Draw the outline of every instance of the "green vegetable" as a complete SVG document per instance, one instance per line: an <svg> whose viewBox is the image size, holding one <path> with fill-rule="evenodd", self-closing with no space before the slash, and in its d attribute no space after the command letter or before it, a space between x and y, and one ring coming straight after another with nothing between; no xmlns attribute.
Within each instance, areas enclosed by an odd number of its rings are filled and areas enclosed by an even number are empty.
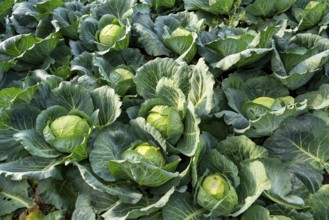
<svg viewBox="0 0 329 220"><path fill-rule="evenodd" d="M135 161L143 161L149 164L162 168L166 164L166 160L160 149L160 148L153 146L146 142L144 143L139 145L135 148L132 150L128 150L123 153L121 157L124 159Z"/></svg>
<svg viewBox="0 0 329 220"><path fill-rule="evenodd" d="M72 151L77 147L82 144L89 135L91 130L91 128L88 123L85 119L75 115L65 115L67 116L62 116L58 118L53 121L48 121L47 126L43 130L43 135L45 139L49 144L61 152L68 153Z"/></svg>
<svg viewBox="0 0 329 220"><path fill-rule="evenodd" d="M86 134L90 131L90 127L85 119L79 117L74 115L70 115L68 116L64 116L60 117L55 120L50 124L50 128L52 132L55 137L69 137Z"/></svg>
<svg viewBox="0 0 329 220"><path fill-rule="evenodd" d="M181 27L180 27L176 29L171 33L172 34L166 33L163 38L164 40L164 44L170 49L176 53L180 55L181 55L186 52L188 53L185 57L186 62L190 62L193 58L195 55L197 51L197 47L195 41L191 32Z"/></svg>
<svg viewBox="0 0 329 220"><path fill-rule="evenodd" d="M222 199L227 192L228 191L228 187L227 182L220 174L216 173L214 174L208 175L203 181L202 186L205 191L210 195L214 197L215 199L220 200Z"/></svg>
<svg viewBox="0 0 329 220"><path fill-rule="evenodd" d="M124 27L114 24L109 24L102 29L99 34L99 42L108 46L113 46L115 43L119 38L124 31Z"/></svg>
<svg viewBox="0 0 329 220"><path fill-rule="evenodd" d="M80 0L0 0L0 220L114 219L213 220L231 219L252 220L329 220L329 91L329 0Z"/></svg>
<svg viewBox="0 0 329 220"><path fill-rule="evenodd" d="M172 107L160 105L153 107L150 111L149 115L147 117L147 122L149 123L161 133L164 138L173 138L173 136L177 138L183 131L184 127L180 114Z"/></svg>

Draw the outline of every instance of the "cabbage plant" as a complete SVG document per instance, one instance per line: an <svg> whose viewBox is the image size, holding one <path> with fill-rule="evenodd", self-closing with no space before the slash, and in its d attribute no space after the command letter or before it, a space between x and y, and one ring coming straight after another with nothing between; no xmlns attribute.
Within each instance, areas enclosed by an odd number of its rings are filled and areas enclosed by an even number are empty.
<svg viewBox="0 0 329 220"><path fill-rule="evenodd" d="M143 45L145 49L149 54L157 56L162 55L172 55L189 62L193 59L197 51L196 41L197 35L200 31L204 29L204 20L198 20L196 15L191 12L180 12L175 14L171 14L168 16L160 16L156 19L154 23L150 23L148 14L143 14L137 21L134 25L134 29L137 31L138 35L139 42ZM155 44L150 44L150 39L155 39L157 43Z"/></svg>
<svg viewBox="0 0 329 220"><path fill-rule="evenodd" d="M216 15L223 14L229 14L232 8L233 8L234 0L215 0L209 1L195 0L189 1L191 0L184 0L184 5L187 10L200 10L208 12Z"/></svg>
<svg viewBox="0 0 329 220"><path fill-rule="evenodd" d="M98 30L95 37L98 39L99 44L97 44L98 49L101 50L105 50L109 48L113 48L117 50L127 48L129 43L129 36L127 33L125 25L121 24L120 23L114 16L106 15L104 15L100 20L98 24Z"/></svg>
<svg viewBox="0 0 329 220"><path fill-rule="evenodd" d="M80 23L78 31L80 35L83 45L90 50L94 50L97 48L100 54L104 54L110 51L117 50L122 50L128 47L130 39L130 31L131 27L128 18L124 19L121 19L112 14L104 14L97 19L93 17L85 17L83 21Z"/></svg>
<svg viewBox="0 0 329 220"><path fill-rule="evenodd" d="M61 152L68 153L72 151L76 147L83 143L85 138L86 138L90 135L91 131L90 125L88 124L87 119L80 117L76 115L64 115L54 119L53 121L48 121L47 124L43 130L43 135L45 139L50 145L56 149ZM43 116L48 113L43 113L42 116Z"/></svg>
<svg viewBox="0 0 329 220"><path fill-rule="evenodd" d="M328 43L329 9L327 0L99 0L69 1L65 0L1 0L0 5L0 219L40 220L51 219L93 220L132 219L147 220L221 220L225 219L248 220L323 220L329 217L329 150L329 76Z"/></svg>
<svg viewBox="0 0 329 220"><path fill-rule="evenodd" d="M224 119L227 123L232 124L236 132L240 133L244 133L248 136L253 137L269 136L278 128L283 120L292 115L302 114L306 106L305 101L296 102L293 97L289 96L288 88L279 83L280 81L270 76L258 76L251 79L245 79L242 74L233 74L223 81L223 91L227 99L230 109L226 109L216 113L217 117L224 117Z"/></svg>
<svg viewBox="0 0 329 220"><path fill-rule="evenodd" d="M230 182L224 177L223 177L218 173L214 173L206 176L203 180L198 192L197 197L197 201L199 205L209 210L213 210L219 204L225 207L228 211L235 207L238 201L237 195Z"/></svg>
<svg viewBox="0 0 329 220"><path fill-rule="evenodd" d="M275 30L273 26L268 26L263 30L256 31L243 28L237 28L224 25L220 25L217 29L215 29L210 32L204 32L198 43L202 48L202 54L206 57L213 67L218 68L225 71L235 67L239 68L244 66L253 64L272 51L272 40L271 40Z"/></svg>

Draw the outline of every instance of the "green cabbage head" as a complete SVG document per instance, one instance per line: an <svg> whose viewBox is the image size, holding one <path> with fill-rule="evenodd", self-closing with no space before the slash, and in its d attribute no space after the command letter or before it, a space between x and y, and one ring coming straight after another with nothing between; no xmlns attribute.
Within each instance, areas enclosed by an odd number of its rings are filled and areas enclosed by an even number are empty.
<svg viewBox="0 0 329 220"><path fill-rule="evenodd" d="M114 88L116 93L122 96L126 94L126 92L130 90L135 87L135 84L133 80L134 76L134 74L127 68L119 67L121 68L116 68L116 69L110 72L110 76L109 79L113 84L113 88Z"/></svg>
<svg viewBox="0 0 329 220"><path fill-rule="evenodd" d="M190 62L193 58L195 55L197 51L197 47L195 41L191 32L181 27L179 27L170 34L169 33L165 33L163 37L164 43L167 47L176 53L180 55L188 51L187 55L185 56L185 60L186 62Z"/></svg>
<svg viewBox="0 0 329 220"><path fill-rule="evenodd" d="M147 122L153 126L155 128L161 133L162 137L170 139L174 142L178 140L184 130L184 126L182 120L182 119L178 111L176 111L174 107L170 107L165 105L159 105L152 108L148 116L147 117Z"/></svg>
<svg viewBox="0 0 329 220"><path fill-rule="evenodd" d="M109 46L113 46L118 39L125 30L125 28L119 25L115 24L109 24L102 29L99 34L99 42L105 45Z"/></svg>
<svg viewBox="0 0 329 220"><path fill-rule="evenodd" d="M230 181L223 176L219 173L211 173L204 178L201 182L201 186L199 188L197 195L197 201L200 206L214 213L220 213L220 215L227 216L235 209L238 203L238 197L236 192L233 186L231 185Z"/></svg>
<svg viewBox="0 0 329 220"><path fill-rule="evenodd" d="M203 189L210 195L214 197L215 199L220 200L224 197L225 193L228 192L228 184L227 182L220 174L216 173L214 174L208 175L204 180L202 184Z"/></svg>
<svg viewBox="0 0 329 220"><path fill-rule="evenodd" d="M51 145L61 152L65 152L68 153L72 151L76 147L80 145L83 141L85 137L89 135L91 129L86 119L79 116L73 115L65 115L67 116L62 116L58 118L53 121L48 122L47 126L44 128L43 132L45 140Z"/></svg>
<svg viewBox="0 0 329 220"><path fill-rule="evenodd" d="M147 142L144 142L133 149L129 149L122 154L121 158L125 160L138 161L142 161L154 166L162 168L166 165L166 160L164 156L159 147L152 146L152 145Z"/></svg>

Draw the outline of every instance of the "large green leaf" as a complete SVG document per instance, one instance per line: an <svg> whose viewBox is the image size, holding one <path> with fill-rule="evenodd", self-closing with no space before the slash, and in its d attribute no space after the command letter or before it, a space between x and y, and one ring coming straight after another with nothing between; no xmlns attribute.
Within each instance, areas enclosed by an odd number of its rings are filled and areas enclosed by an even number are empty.
<svg viewBox="0 0 329 220"><path fill-rule="evenodd" d="M235 211L231 216L237 216L241 214L251 206L260 196L265 190L269 190L271 186L271 183L266 173L266 169L263 164L259 161L248 162L244 163L239 171L240 181L241 183L236 190L239 200L239 205Z"/></svg>
<svg viewBox="0 0 329 220"><path fill-rule="evenodd" d="M139 23L135 23L133 27L139 35L138 41L145 49L149 55L155 56L159 56L164 55L169 56L170 52L170 50L165 47L165 46L159 37L154 33L152 29L150 29L147 27L143 26L143 24Z"/></svg>
<svg viewBox="0 0 329 220"><path fill-rule="evenodd" d="M169 106L174 106L177 110L181 112L181 115L184 115L185 110L186 106L186 98L182 91L178 86L173 80L166 77L162 77L158 82L158 83L156 87L156 95L167 102Z"/></svg>
<svg viewBox="0 0 329 220"><path fill-rule="evenodd" d="M88 17L84 19L79 23L78 30L79 36L82 42L82 45L88 49L94 51L98 50L97 49L95 42L97 42L96 33L98 29L97 24L98 26L98 20L92 17Z"/></svg>
<svg viewBox="0 0 329 220"><path fill-rule="evenodd" d="M267 175L271 183L271 188L265 192L265 195L269 197L269 198L277 203L291 208L300 209L305 208L305 203L302 198L292 194L292 182L289 174L287 168L287 166L281 163L280 160L272 158L263 158L261 160L265 166Z"/></svg>
<svg viewBox="0 0 329 220"><path fill-rule="evenodd" d="M120 159L123 152L130 147L134 140L131 130L127 125L119 124L114 124L113 126L98 135L94 143L93 149L91 150L89 159L91 163L91 166L93 170L98 176L107 181L114 181L113 177L110 176L110 172L108 170L108 161L113 160Z"/></svg>
<svg viewBox="0 0 329 220"><path fill-rule="evenodd" d="M118 180L127 179L131 179L136 182L141 186L156 187L160 186L179 175L177 171L176 173L165 171L167 170L151 165L144 162L138 162L127 160L110 160L109 163L109 168L111 175L115 177ZM177 162L172 162L175 163Z"/></svg>
<svg viewBox="0 0 329 220"><path fill-rule="evenodd" d="M7 111L5 111L1 112L0 119L0 128L3 130L10 130L18 132L19 131L34 128L36 123L35 120L37 116L39 113L39 109L31 105L30 105L24 103L20 104L17 104L13 106Z"/></svg>
<svg viewBox="0 0 329 220"><path fill-rule="evenodd" d="M136 2L136 0L129 0L125 1L117 0L106 0L104 1L99 3L93 8L92 12L96 18L97 17L106 14L114 15L114 16L122 21L123 21L129 16L132 14L132 9L134 5Z"/></svg>
<svg viewBox="0 0 329 220"><path fill-rule="evenodd" d="M59 87L53 90L47 102L47 107L51 106L56 105L62 106L69 110L79 110L91 115L92 111L93 113L94 107L93 102L91 96L86 89L80 86L75 85L75 86L67 82L66 82L61 83Z"/></svg>
<svg viewBox="0 0 329 220"><path fill-rule="evenodd" d="M165 206L172 195L175 191L175 190L176 189L172 188L166 192L163 196L152 198L143 197L141 201L139 203L135 204L125 204L121 202L119 202L116 204L110 209L101 216L106 220L116 219L117 220L122 220L130 218L134 218L134 219L139 217L148 215L155 212Z"/></svg>
<svg viewBox="0 0 329 220"><path fill-rule="evenodd" d="M234 1L232 0L184 0L184 3L185 9L190 10L203 10L207 12L209 12L216 15L221 14L228 14L230 11L233 5Z"/></svg>
<svg viewBox="0 0 329 220"><path fill-rule="evenodd" d="M166 58L157 58L157 59L150 61L143 66L137 70L136 75L134 80L136 83L137 92L146 99L149 98L156 98L156 89L157 85L161 79L161 78L165 77L174 81L176 85L180 88L185 95L187 95L190 89L189 80L189 75L187 66L184 64L178 63L172 59Z"/></svg>
<svg viewBox="0 0 329 220"><path fill-rule="evenodd" d="M284 85L291 89L295 89L300 87L304 85L313 77L315 73L323 67L328 60L328 56L329 52L328 47L329 43L328 39L320 37L321 36L309 33L301 33L290 39L290 42L286 42L285 48L287 50L282 52L275 46L273 46L274 50L271 63L274 74ZM284 37L283 39L278 39L278 41L284 41Z"/></svg>
<svg viewBox="0 0 329 220"><path fill-rule="evenodd" d="M270 215L270 212L265 208L259 205L254 205L246 211L243 215L241 219L244 220L291 220L291 218L283 216L276 216Z"/></svg>
<svg viewBox="0 0 329 220"><path fill-rule="evenodd" d="M327 185L323 185L316 193L310 196L310 202L309 200L311 207L311 211L315 220L328 220L329 218L329 209L327 205L329 202L329 186Z"/></svg>
<svg viewBox="0 0 329 220"><path fill-rule="evenodd" d="M79 20L78 13L75 11L66 8L58 7L60 8L56 8L53 12L53 19L52 23L56 28L56 30L60 30L60 31L63 35L68 37L72 39L78 39L78 34L77 29L78 31ZM77 7L77 3L75 6Z"/></svg>
<svg viewBox="0 0 329 220"><path fill-rule="evenodd" d="M304 163L299 163L301 164L295 164L291 166L288 167L288 172L294 174L307 188L310 193L314 193L319 190L322 185L323 179L322 173L319 172L313 167L308 164Z"/></svg>
<svg viewBox="0 0 329 220"><path fill-rule="evenodd" d="M72 61L71 62L71 71L76 71L82 74L87 75L92 77L95 75L95 71L97 73L96 69L93 62L94 58L95 55L91 53L85 51L80 54L74 57Z"/></svg>
<svg viewBox="0 0 329 220"><path fill-rule="evenodd" d="M21 143L28 152L32 155L48 158L55 158L61 155L61 153L56 150L57 149L51 147L34 129L29 129L31 130L25 130L15 134L14 137L16 141L20 141Z"/></svg>
<svg viewBox="0 0 329 220"><path fill-rule="evenodd" d="M302 30L316 25L321 19L324 14L326 7L326 6L325 2L317 1L310 1L309 3L305 5L305 8L294 8L293 13L297 20L300 21L299 26L299 30Z"/></svg>
<svg viewBox="0 0 329 220"><path fill-rule="evenodd" d="M162 211L164 220L169 220L173 219L178 220L187 220L185 219L194 220L199 220L206 211L205 209L198 206L194 204L193 199L193 198L190 194L186 193L175 192L171 197L168 202L164 207Z"/></svg>
<svg viewBox="0 0 329 220"><path fill-rule="evenodd" d="M16 96L22 92L22 90L18 88L14 87L10 87L12 88L6 88L1 90L0 93L0 107L3 108L9 107L12 103L12 102Z"/></svg>
<svg viewBox="0 0 329 220"><path fill-rule="evenodd" d="M91 187L95 190L102 192L105 192L111 195L119 197L121 201L125 203L134 204L138 202L142 198L142 194L141 194L133 187L127 182L110 183L104 182L98 179L98 177L93 173L92 172L90 168L77 164L76 164L84 181Z"/></svg>
<svg viewBox="0 0 329 220"><path fill-rule="evenodd" d="M0 130L0 160L8 160L6 159L12 160L19 159L25 157L29 155L29 152L25 150L25 148L18 142L14 139L14 135L16 134L16 131L10 130Z"/></svg>
<svg viewBox="0 0 329 220"><path fill-rule="evenodd" d="M324 84L320 86L320 88L316 91L308 92L298 96L296 99L296 100L301 102L302 101L307 100L307 107L311 109L317 110L321 109L326 108L329 106L329 86L328 84Z"/></svg>
<svg viewBox="0 0 329 220"><path fill-rule="evenodd" d="M10 177L14 180L21 180L25 178L44 179L52 177L57 179L61 178L61 174L55 166L61 162L54 159L44 158L33 156L30 157L26 157L22 159L10 162L0 164L0 173Z"/></svg>
<svg viewBox="0 0 329 220"><path fill-rule="evenodd" d="M224 140L220 142L216 149L236 164L242 163L243 161L248 160L253 160L268 156L268 154L267 150L262 147L255 144L252 140L247 137L243 135L239 136L234 136L228 137Z"/></svg>
<svg viewBox="0 0 329 220"><path fill-rule="evenodd" d="M76 200L77 194L76 190L74 187L70 178L70 177L65 176L63 180L56 180L52 178L45 179L39 181L38 186L40 197L49 204L53 204L57 209L73 209Z"/></svg>
<svg viewBox="0 0 329 220"><path fill-rule="evenodd" d="M180 55L179 59L183 59L187 62L189 63L194 57L197 51L196 41L197 35L196 33L192 33L181 28L179 28L170 34L166 32L163 36L163 41L165 45L177 54ZM174 35L176 34L177 36Z"/></svg>
<svg viewBox="0 0 329 220"><path fill-rule="evenodd" d="M200 140L200 130L199 125L201 121L197 116L193 105L190 101L187 106L187 112L185 117L184 128L184 132L182 136L182 138L178 143L176 149L183 154L190 157L194 155L196 151L198 144Z"/></svg>
<svg viewBox="0 0 329 220"><path fill-rule="evenodd" d="M28 155L27 153L21 144L15 140L14 135L24 130L31 129L35 127L35 119L39 113L39 109L27 104L23 103L21 104L17 104L10 107L8 111L1 109L0 112L0 145L1 159L14 159L21 158Z"/></svg>
<svg viewBox="0 0 329 220"><path fill-rule="evenodd" d="M1 17L0 17L2 20L2 17L6 15L10 10L14 4L15 1L13 0L5 0L1 2L0 5L0 13Z"/></svg>
<svg viewBox="0 0 329 220"><path fill-rule="evenodd" d="M90 199L87 195L81 194L79 195L78 195L75 207L75 209L72 215L72 220L95 220L96 218L95 212L94 211L90 203L91 203Z"/></svg>
<svg viewBox="0 0 329 220"><path fill-rule="evenodd" d="M315 168L320 170L325 169L329 170L329 152L327 149L327 143L329 142L328 129L324 121L311 115L301 115L303 116L289 118L283 122L278 130L270 138L265 141L264 145L269 151L271 156L280 158L282 160L294 164L302 162L312 165Z"/></svg>
<svg viewBox="0 0 329 220"><path fill-rule="evenodd" d="M275 9L275 1L260 0L256 0L251 4L250 4L246 7L246 11L251 14L257 16L267 16L272 13Z"/></svg>
<svg viewBox="0 0 329 220"><path fill-rule="evenodd" d="M192 102L195 107L196 114L200 117L204 117L208 115L210 113L214 106L214 93L213 86L215 83L213 76L209 71L208 67L205 63L203 59L200 59L197 64L197 65L193 67L193 71L191 75L192 75L190 79L191 89L188 95L188 99Z"/></svg>
<svg viewBox="0 0 329 220"><path fill-rule="evenodd" d="M30 35L22 36L24 35L18 35L9 39L5 41L0 44L0 51L3 50L9 55L26 62L34 64L40 64L53 52L57 45L60 41L57 34L55 33L50 35L44 39L37 38Z"/></svg>
<svg viewBox="0 0 329 220"><path fill-rule="evenodd" d="M28 180L14 181L13 181L9 179L2 176L0 176L0 197L1 201L0 206L0 216L7 215L5 214L10 214L14 211L19 208L30 208L32 207L34 203L33 199L29 196L29 189L30 187L27 181Z"/></svg>
<svg viewBox="0 0 329 220"><path fill-rule="evenodd" d="M111 88L107 86L103 86L94 90L91 94L93 99L94 107L99 110L98 117L100 125L105 126L107 126L111 124L120 116L121 112L121 103L119 97L112 88Z"/></svg>

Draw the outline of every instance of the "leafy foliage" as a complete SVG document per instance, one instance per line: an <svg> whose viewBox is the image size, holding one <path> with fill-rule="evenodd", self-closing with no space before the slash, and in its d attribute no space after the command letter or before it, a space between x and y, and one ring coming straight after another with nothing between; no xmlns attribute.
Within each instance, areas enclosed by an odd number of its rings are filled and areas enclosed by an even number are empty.
<svg viewBox="0 0 329 220"><path fill-rule="evenodd" d="M329 220L329 190L328 186L329 160L329 33L329 4L327 0L139 0L104 0L100 1L78 0L2 0L0 4L0 219L57 219L96 220L119 219L163 220L179 219L306 220Z"/></svg>

